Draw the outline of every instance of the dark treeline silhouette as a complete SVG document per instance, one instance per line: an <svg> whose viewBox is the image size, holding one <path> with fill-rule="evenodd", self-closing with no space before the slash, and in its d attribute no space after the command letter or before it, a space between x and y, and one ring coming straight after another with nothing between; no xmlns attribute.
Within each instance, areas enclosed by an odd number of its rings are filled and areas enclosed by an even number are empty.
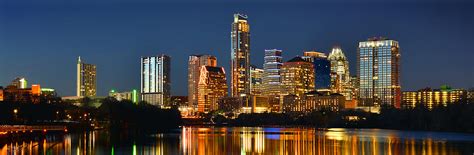
<svg viewBox="0 0 474 155"><path fill-rule="evenodd" d="M96 115L97 120L103 122L107 122L112 128L139 129L145 130L166 129L174 129L179 127L182 122L181 118L180 113L177 109L161 109L155 106L141 102L139 104L135 104L131 101L127 100L118 101L113 98L107 98L103 100L102 105L98 109Z"/></svg>
<svg viewBox="0 0 474 155"><path fill-rule="evenodd" d="M370 113L359 110L353 110L333 111L326 109L315 111L308 113L271 113L249 114L242 114L234 119L227 119L221 115L215 114L210 117L206 117L210 121L218 125L243 126L310 126L318 128L331 128L335 127L346 128L377 128L386 129L409 130L438 131L463 132L474 132L474 104L458 103L445 106L436 106L431 109L420 105L412 109L398 109L390 107L381 107L380 113Z"/></svg>
<svg viewBox="0 0 474 155"><path fill-rule="evenodd" d="M43 100L38 103L22 103L0 102L0 125L64 125L73 128L72 130L88 130L95 127L104 128L126 129L143 130L147 130L174 129L178 128L181 123L181 117L179 111L175 109L161 109L155 106L142 102L138 104L126 100L122 101L118 101L113 98L108 98L101 100L102 104L98 107L93 107L86 97L82 102L87 101L80 106L76 106L66 102L58 101L52 102L47 100Z"/></svg>

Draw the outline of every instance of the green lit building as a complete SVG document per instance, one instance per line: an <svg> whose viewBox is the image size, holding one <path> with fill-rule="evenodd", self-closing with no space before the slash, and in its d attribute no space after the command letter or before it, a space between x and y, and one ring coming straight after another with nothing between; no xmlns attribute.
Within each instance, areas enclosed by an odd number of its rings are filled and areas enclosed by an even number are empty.
<svg viewBox="0 0 474 155"><path fill-rule="evenodd" d="M137 90L135 89L131 90L133 91L125 92L117 92L116 90L112 89L113 90L109 91L109 96L114 98L118 100L119 101L125 100L129 100L136 104L140 101L139 98L139 94Z"/></svg>

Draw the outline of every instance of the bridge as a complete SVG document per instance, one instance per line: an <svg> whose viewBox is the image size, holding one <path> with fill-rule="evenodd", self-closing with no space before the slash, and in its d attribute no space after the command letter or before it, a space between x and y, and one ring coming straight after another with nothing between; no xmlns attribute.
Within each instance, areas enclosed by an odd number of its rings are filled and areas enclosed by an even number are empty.
<svg viewBox="0 0 474 155"><path fill-rule="evenodd" d="M48 132L52 131L56 132L61 131L67 132L67 128L66 126L56 125L0 125L0 135L6 135L10 133L21 133L44 132Z"/></svg>

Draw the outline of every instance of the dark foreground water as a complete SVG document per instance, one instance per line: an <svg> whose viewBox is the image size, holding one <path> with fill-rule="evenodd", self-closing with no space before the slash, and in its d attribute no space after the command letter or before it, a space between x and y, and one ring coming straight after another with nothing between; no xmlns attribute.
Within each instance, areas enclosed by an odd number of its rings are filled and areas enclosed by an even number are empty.
<svg viewBox="0 0 474 155"><path fill-rule="evenodd" d="M371 129L330 129L326 131L320 131L310 128L266 128L244 127L220 127L210 128L185 127L173 133L159 134L147 136L139 136L129 133L115 133L108 131L97 131L80 134L52 135L27 139L2 139L0 145L0 154L109 154L235 154L344 154L411 154L415 155L424 154L428 155L435 154L447 155L456 154L463 154L474 155L474 134L424 132L417 132Z"/></svg>

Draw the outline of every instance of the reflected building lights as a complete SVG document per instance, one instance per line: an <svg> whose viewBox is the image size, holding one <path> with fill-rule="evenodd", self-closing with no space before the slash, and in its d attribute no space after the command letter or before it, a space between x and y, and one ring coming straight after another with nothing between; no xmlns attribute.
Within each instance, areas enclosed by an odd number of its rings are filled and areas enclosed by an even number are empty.
<svg viewBox="0 0 474 155"><path fill-rule="evenodd" d="M104 143L109 143L109 140L104 140L104 138L109 138L109 133L102 131L89 132L78 135L50 136L46 136L46 138L26 141L14 141L6 144L0 145L0 154L119 154L125 153L128 154L395 154L425 154L429 155L434 154L460 154L473 149L468 147L471 143L462 143L445 140L437 140L431 136L438 137L431 134L416 134L418 138L400 137L399 131L375 130L368 129L360 130L336 129L330 129L327 131L321 131L314 129L292 128L270 129L249 127L245 128L221 128L215 127L205 128L183 127L180 135L168 134L159 134L154 136L154 140L145 142L129 139L134 142L125 147L118 147L116 142L111 143L115 145L103 146ZM276 133L279 136L271 136Z"/></svg>

